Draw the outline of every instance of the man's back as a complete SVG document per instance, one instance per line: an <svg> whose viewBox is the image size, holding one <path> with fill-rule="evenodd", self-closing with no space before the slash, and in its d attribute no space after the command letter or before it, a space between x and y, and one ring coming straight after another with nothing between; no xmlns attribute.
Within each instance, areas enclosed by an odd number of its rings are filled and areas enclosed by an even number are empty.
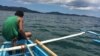
<svg viewBox="0 0 100 56"><path fill-rule="evenodd" d="M5 40L6 39L8 41L10 41L14 38L18 36L18 17L16 16L10 16L12 17L8 17L4 23L3 26L2 30L2 34Z"/></svg>

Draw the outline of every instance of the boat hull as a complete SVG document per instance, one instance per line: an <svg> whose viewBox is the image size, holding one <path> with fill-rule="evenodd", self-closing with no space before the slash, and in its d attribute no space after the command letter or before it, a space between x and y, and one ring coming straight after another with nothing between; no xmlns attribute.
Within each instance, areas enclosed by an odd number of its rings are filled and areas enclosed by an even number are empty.
<svg viewBox="0 0 100 56"><path fill-rule="evenodd" d="M25 48L24 51L20 50L6 51L0 51L0 56L31 56L33 55L29 52L28 48ZM49 54L48 54L41 48L37 45L36 46L30 47L29 47L34 55L35 56L49 56ZM20 40L22 41L17 41L18 45L25 44L35 44L30 40ZM1 47L1 49L6 48L10 48L12 46L11 43L4 43Z"/></svg>

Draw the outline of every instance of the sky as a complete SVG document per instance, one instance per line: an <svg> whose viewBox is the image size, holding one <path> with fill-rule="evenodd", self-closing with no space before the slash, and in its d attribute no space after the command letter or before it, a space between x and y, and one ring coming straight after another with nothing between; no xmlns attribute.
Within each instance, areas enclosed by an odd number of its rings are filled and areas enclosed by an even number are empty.
<svg viewBox="0 0 100 56"><path fill-rule="evenodd" d="M6 6L10 6L23 7L33 10L34 10L42 12L53 12L51 11L55 12L59 12L69 14L75 14L84 15L93 16L100 17L99 14L100 16L100 0L0 0L0 5Z"/></svg>

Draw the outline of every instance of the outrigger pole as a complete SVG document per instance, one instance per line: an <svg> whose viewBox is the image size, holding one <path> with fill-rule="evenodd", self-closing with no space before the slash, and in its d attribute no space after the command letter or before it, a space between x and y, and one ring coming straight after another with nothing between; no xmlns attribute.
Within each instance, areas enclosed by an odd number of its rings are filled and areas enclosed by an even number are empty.
<svg viewBox="0 0 100 56"><path fill-rule="evenodd" d="M84 34L86 32L81 32L79 33L70 35L58 38L51 39L49 40L41 41L42 44L44 44L56 41L65 39L74 37L79 36ZM14 46L16 47L4 48L0 49L0 51L8 51L21 49L21 46ZM31 47L37 45L37 43L33 43L35 44L29 44L26 46ZM24 48L26 48L25 44L23 47Z"/></svg>

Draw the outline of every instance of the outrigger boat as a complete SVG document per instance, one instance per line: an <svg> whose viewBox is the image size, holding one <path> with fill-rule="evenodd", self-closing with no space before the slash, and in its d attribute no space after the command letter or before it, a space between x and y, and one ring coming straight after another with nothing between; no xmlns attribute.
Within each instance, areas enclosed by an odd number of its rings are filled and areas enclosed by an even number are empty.
<svg viewBox="0 0 100 56"><path fill-rule="evenodd" d="M82 35L86 33L86 32L81 32L79 33L70 35L58 38L56 38L48 40L42 41L36 40L36 42L34 43L30 40L25 40L17 41L18 44L22 44L23 42L24 45L12 47L10 42L4 42L0 49L0 56L24 56L22 55L27 56L59 56L56 54L44 45L44 44L56 41L62 40L68 38L70 38ZM23 48L26 50L23 52L21 52L22 47ZM87 32L89 33L90 33L92 32Z"/></svg>
<svg viewBox="0 0 100 56"><path fill-rule="evenodd" d="M21 46L11 47L12 46L11 42L4 42L4 44L1 46L2 51L0 51L0 56L51 56L52 55L52 56L58 56L48 48L46 46L40 43L40 41L39 40L36 40L36 43L33 43L31 40L21 40L16 42L17 45L21 45ZM32 43L34 46L32 47L27 46L30 44L30 46L31 46ZM9 48L9 49L6 49L6 48ZM37 43L38 45L35 44ZM13 50L16 49L16 50ZM18 48L19 47L19 49ZM5 50L7 50L5 51ZM21 47L21 48L20 47ZM24 50L24 51L23 51ZM23 52L22 51L23 51Z"/></svg>
<svg viewBox="0 0 100 56"><path fill-rule="evenodd" d="M98 42L96 43L100 43L100 34L97 33L93 31L87 31L88 35L87 36L91 37L93 41Z"/></svg>

